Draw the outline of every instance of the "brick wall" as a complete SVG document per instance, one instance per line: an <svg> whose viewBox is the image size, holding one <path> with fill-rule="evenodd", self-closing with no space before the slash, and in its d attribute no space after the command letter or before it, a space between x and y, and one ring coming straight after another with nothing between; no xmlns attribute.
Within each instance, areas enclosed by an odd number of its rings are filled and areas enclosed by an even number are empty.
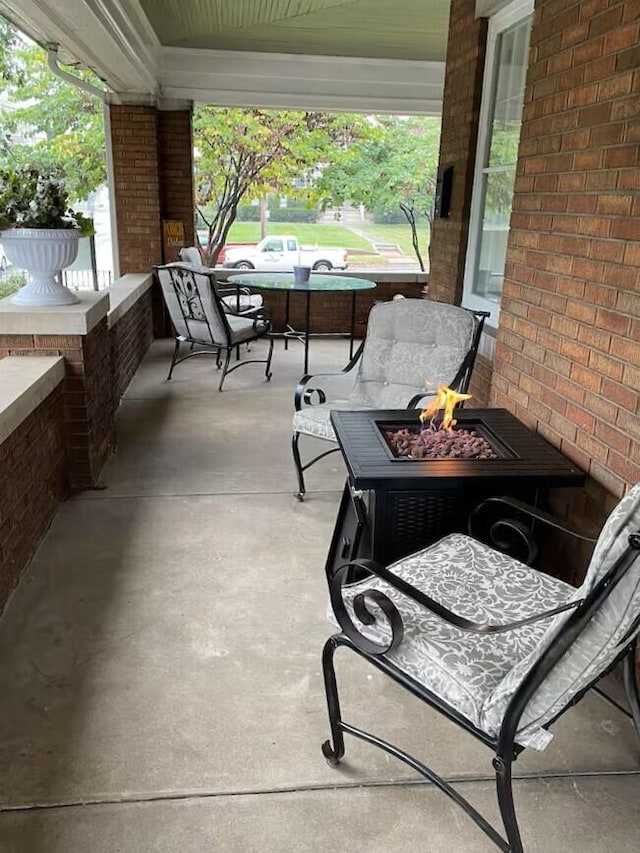
<svg viewBox="0 0 640 853"><path fill-rule="evenodd" d="M109 330L111 358L111 382L114 407L118 405L139 365L147 351L153 339L152 317L152 297L151 290L147 290L143 296Z"/></svg>
<svg viewBox="0 0 640 853"><path fill-rule="evenodd" d="M21 571L33 555L56 511L58 502L64 498L68 490L63 427L63 404L62 389L60 384L0 445L0 482L2 486L0 493L0 611L17 582Z"/></svg>
<svg viewBox="0 0 640 853"><path fill-rule="evenodd" d="M86 335L0 335L0 356L64 356L66 373L62 393L65 438L68 457L70 487L75 490L91 488L96 485L101 470L113 446L115 410L111 384L110 349L106 317Z"/></svg>
<svg viewBox="0 0 640 853"><path fill-rule="evenodd" d="M78 413L78 421L72 420L65 404L65 413L68 431L72 444L80 436L87 439L88 445L85 452L81 454L74 445L70 459L70 480L74 489L94 488L98 483L101 472L115 445L115 421L116 405L113 393L109 331L105 320L99 323L82 339L84 392L84 405Z"/></svg>
<svg viewBox="0 0 640 853"><path fill-rule="evenodd" d="M182 220L185 228L185 241L187 246L195 245L194 216L193 168L192 145L192 110L160 110L158 114L158 137L161 219ZM176 258L165 258L166 263Z"/></svg>
<svg viewBox="0 0 640 853"><path fill-rule="evenodd" d="M487 26L486 19L475 19L475 0L452 0L450 12L449 41L447 49L439 164L439 171L453 165L453 185L449 218L434 220L432 240L429 291L430 297L438 301L461 304L464 267L468 235L471 195L481 97Z"/></svg>
<svg viewBox="0 0 640 853"><path fill-rule="evenodd" d="M490 394L493 366L493 362L485 357L478 355L475 364L469 387L469 393L472 393L473 399L469 405L473 405L479 407L490 406Z"/></svg>
<svg viewBox="0 0 640 853"><path fill-rule="evenodd" d="M626 485L640 480L640 141L640 3L617 0L570 1L537 0L535 13L502 306L492 385L492 403L511 409L520 419L534 427L592 477L577 506L566 507L567 512L600 519L614 497L622 494Z"/></svg>
<svg viewBox="0 0 640 853"><path fill-rule="evenodd" d="M139 271L147 271L162 260L161 212L159 181L158 128L158 112L155 107L128 104L120 105L110 104L111 143L113 162L115 205L118 229L118 245L120 274Z"/></svg>

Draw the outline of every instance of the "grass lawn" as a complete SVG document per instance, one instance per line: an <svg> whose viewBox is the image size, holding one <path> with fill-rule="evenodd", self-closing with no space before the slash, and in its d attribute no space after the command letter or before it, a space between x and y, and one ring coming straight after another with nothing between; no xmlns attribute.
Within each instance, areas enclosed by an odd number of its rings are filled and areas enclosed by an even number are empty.
<svg viewBox="0 0 640 853"><path fill-rule="evenodd" d="M409 225L399 224L366 224L363 229L368 234L380 240L391 243L397 244L404 253L414 258L415 254L412 243L411 232ZM419 243L422 256L426 260L428 241L428 228L423 228L418 231Z"/></svg>
<svg viewBox="0 0 640 853"><path fill-rule="evenodd" d="M357 264L378 263L376 256L371 254L372 248L369 241L339 224L287 223L269 223L268 232L270 236L289 234L296 236L302 245L317 245L347 249L354 259L360 255ZM400 224L393 225L361 223L360 229L368 234L371 238L398 245L402 252L412 259L416 259L411 240L411 231L408 225ZM228 242L258 242L260 238L260 227L258 222L235 222L231 227ZM424 228L420 233L422 254L426 263L428 239ZM200 234L204 237L205 232L200 228Z"/></svg>

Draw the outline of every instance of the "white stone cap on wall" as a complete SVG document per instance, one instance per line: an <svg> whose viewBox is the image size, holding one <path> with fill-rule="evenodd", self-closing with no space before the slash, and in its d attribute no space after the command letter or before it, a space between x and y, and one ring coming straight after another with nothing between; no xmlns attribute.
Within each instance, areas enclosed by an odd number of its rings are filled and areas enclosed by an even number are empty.
<svg viewBox="0 0 640 853"><path fill-rule="evenodd" d="M64 359L60 356L52 357L11 356L0 360L0 444L4 441L46 398L65 377Z"/></svg>
<svg viewBox="0 0 640 853"><path fill-rule="evenodd" d="M112 328L118 321L140 298L151 286L153 282L153 273L132 273L124 275L115 281L109 289L109 310L107 316L108 327Z"/></svg>
<svg viewBox="0 0 640 853"><path fill-rule="evenodd" d="M80 301L76 304L63 306L31 307L13 304L10 296L0 300L0 335L41 335L45 334L62 335L86 335L106 316L109 306L109 298L106 291L78 291L77 295Z"/></svg>

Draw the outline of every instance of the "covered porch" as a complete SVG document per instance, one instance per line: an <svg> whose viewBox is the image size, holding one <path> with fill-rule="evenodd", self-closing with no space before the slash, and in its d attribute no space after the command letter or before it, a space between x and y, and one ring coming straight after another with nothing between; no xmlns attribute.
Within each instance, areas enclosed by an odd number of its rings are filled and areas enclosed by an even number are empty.
<svg viewBox="0 0 640 853"><path fill-rule="evenodd" d="M302 372L299 349L277 350L271 384L250 368L236 373L223 395L213 391L211 363L190 363L165 383L171 341L155 337L153 265L166 260L162 220L180 220L193 243L192 101L283 107L443 112L440 169L453 168L450 216L435 220L429 298L465 305L479 135L484 69L492 19L509 4L534 17L499 320L485 334L471 389L477 403L506 408L588 474L585 487L550 494L552 510L579 526L598 527L613 504L640 476L640 313L637 97L640 8L620 0L456 1L430 4L429 39L404 42L396 30L395 53L367 54L390 40L376 18L365 50L332 58L330 18L291 54L278 24L263 43L204 44L192 17L181 47L146 16L153 3L10 3L0 0L0 9L42 44L54 42L105 78L119 279L109 293L87 294L78 310L22 313L4 305L0 311L0 473L9 485L0 495L0 607L8 600L0 622L1 737L5 766L0 816L0 849L19 853L132 850L416 850L490 851L490 843L446 799L376 751L354 741L340 770L327 768L319 749L328 734L319 655L328 630L323 567L345 475L337 454L313 471L309 501L298 504L289 448L293 389ZM593 697L561 720L553 745L518 761L517 800L526 851L579 850L635 851L637 844L638 745L631 728ZM345 712L420 755L424 754L490 816L495 809L490 754L357 662L344 659ZM314 344L313 371L338 368L346 362L345 342ZM418 296L422 280L380 280L375 297L389 299L402 285ZM417 2L406 5L405 34L422 13ZM576 569L568 554L559 561L568 576ZM349 42L349 21L343 21L343 50Z"/></svg>
<svg viewBox="0 0 640 853"><path fill-rule="evenodd" d="M127 390L118 412L118 448L103 471L102 489L82 492L63 504L0 622L0 678L3 688L0 728L3 762L0 822L0 850L21 853L144 851L363 851L489 851L493 848L476 827L435 789L417 781L409 770L368 745L350 739L341 769L328 768L319 748L329 732L319 655L332 628L326 620L327 595L323 569L345 475L344 464L336 454L314 470L306 503L298 503L289 443L292 390L300 374L301 348L276 349L273 380L265 384L259 365L234 373L223 395L214 390L215 369L209 360L187 362L166 382L171 342L155 342ZM631 726L596 697L585 700L554 727L557 736L544 753L526 752L517 763L516 795L527 852L558 850L602 853L604 813L607 846L621 853L635 851L637 843L638 744ZM496 818L490 752L351 655L339 660L345 717L424 757L478 806ZM327 341L313 344L313 369L330 371L347 358L346 341Z"/></svg>

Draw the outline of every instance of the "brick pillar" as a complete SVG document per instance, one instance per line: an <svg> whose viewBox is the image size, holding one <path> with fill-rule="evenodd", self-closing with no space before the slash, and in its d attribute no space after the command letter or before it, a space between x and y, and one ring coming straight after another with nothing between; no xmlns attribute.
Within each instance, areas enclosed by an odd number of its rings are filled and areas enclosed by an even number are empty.
<svg viewBox="0 0 640 853"><path fill-rule="evenodd" d="M462 297L463 278L469 227L469 220L485 56L487 20L475 18L475 0L452 0L451 4L444 90L439 165L439 171L453 165L453 183L449 219L435 219L433 226L429 286L429 298L459 305Z"/></svg>
<svg viewBox="0 0 640 853"><path fill-rule="evenodd" d="M166 110L158 111L158 138L160 189L160 210L162 219L181 220L184 224L186 245L195 245L194 212L192 122L192 109ZM166 257L165 262L173 259Z"/></svg>
<svg viewBox="0 0 640 853"><path fill-rule="evenodd" d="M155 107L133 104L110 104L111 147L113 160L114 190L117 225L120 274L148 271L153 265L162 262L161 211L160 204L158 142L158 113Z"/></svg>
<svg viewBox="0 0 640 853"><path fill-rule="evenodd" d="M136 104L111 104L110 111L111 145L120 274L149 271L155 264L176 259L163 255L162 219L180 219L184 225L186 246L195 244L191 108L164 109ZM159 289L154 287L152 296L154 336L161 337L172 333Z"/></svg>

